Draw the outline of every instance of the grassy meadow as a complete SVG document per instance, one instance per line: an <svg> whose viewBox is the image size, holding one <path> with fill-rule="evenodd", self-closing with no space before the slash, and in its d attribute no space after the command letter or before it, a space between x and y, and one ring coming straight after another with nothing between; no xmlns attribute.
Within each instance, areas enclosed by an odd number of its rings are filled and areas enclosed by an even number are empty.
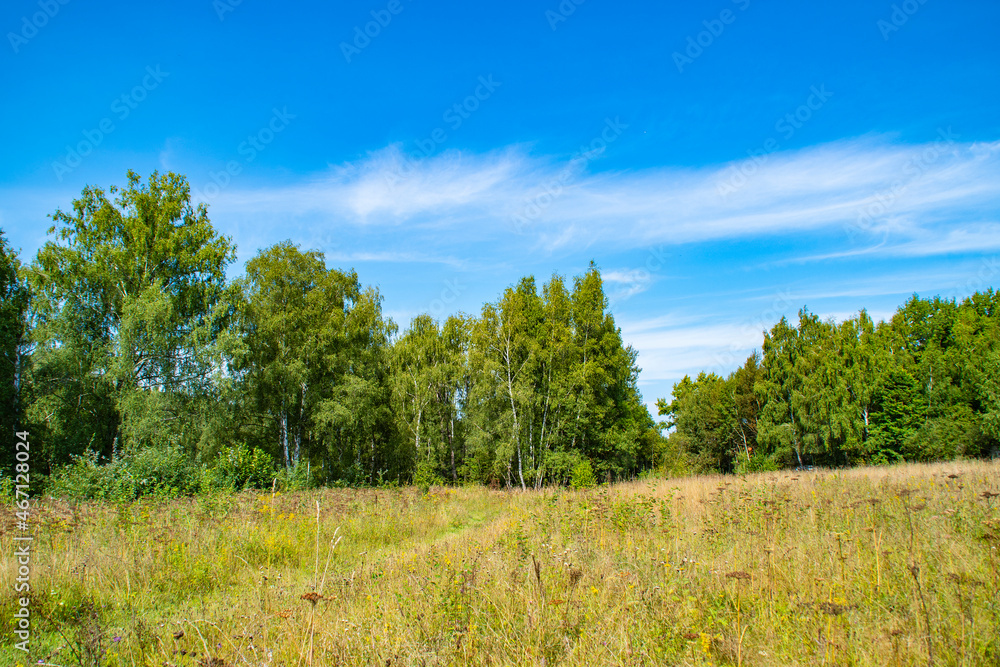
<svg viewBox="0 0 1000 667"><path fill-rule="evenodd" d="M0 546L0 623L5 631L0 664L229 666L358 665L998 665L1000 655L1000 463L964 463L657 480L575 491L506 492L479 487L369 490L328 489L290 494L255 493L120 505L43 500L32 511L34 542L31 602L32 630L30 655L14 649L12 614L17 608L14 513L4 508Z"/></svg>

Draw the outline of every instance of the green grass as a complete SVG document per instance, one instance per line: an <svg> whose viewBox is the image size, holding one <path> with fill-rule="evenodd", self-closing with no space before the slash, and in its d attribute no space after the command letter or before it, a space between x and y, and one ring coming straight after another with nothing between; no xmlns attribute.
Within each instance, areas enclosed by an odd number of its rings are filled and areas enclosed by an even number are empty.
<svg viewBox="0 0 1000 667"><path fill-rule="evenodd" d="M591 665L595 664L768 665L1000 665L1000 497L1000 465L979 462L733 477L702 477L629 484L580 491L502 492L483 488L315 491L285 495L255 494L114 506L91 503L75 506L47 498L33 511L34 545L31 655L0 647L0 664L113 665ZM9 638L16 606L13 514L6 511L0 541L0 622Z"/></svg>

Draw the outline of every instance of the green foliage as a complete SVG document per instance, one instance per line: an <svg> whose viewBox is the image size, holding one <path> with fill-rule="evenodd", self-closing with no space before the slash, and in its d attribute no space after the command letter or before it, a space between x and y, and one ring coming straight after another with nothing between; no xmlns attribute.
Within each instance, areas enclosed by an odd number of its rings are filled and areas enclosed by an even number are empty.
<svg viewBox="0 0 1000 667"><path fill-rule="evenodd" d="M869 450L875 454L886 452L901 454L906 450L911 449L922 424L926 418L926 407L921 389L911 374L904 369L890 368L882 377L873 394L873 402L870 418Z"/></svg>
<svg viewBox="0 0 1000 667"><path fill-rule="evenodd" d="M986 436L996 442L1000 442L1000 349L988 355L983 369L984 375L981 393L982 402L984 406L983 429Z"/></svg>
<svg viewBox="0 0 1000 667"><path fill-rule="evenodd" d="M782 467L777 457L765 454L760 451L754 451L749 458L738 458L734 470L735 474L744 474L777 471Z"/></svg>
<svg viewBox="0 0 1000 667"><path fill-rule="evenodd" d="M593 468L589 459L584 458L573 468L570 483L571 488L576 489L583 489L592 487L596 485L597 481Z"/></svg>
<svg viewBox="0 0 1000 667"><path fill-rule="evenodd" d="M63 467L53 475L48 490L51 495L79 500L99 499L117 502L127 502L143 496L167 498L196 493L200 490L202 477L200 468L179 449L160 450L151 448L117 458L102 465L96 452L92 450L75 457L71 464Z"/></svg>
<svg viewBox="0 0 1000 667"><path fill-rule="evenodd" d="M184 177L153 173L145 184L130 171L125 188L86 187L69 212L55 211L54 239L41 249L31 266L23 269L0 233L0 416L8 433L21 422L32 434L32 480L51 476L51 488L72 496L122 498L268 486L276 479L281 488L475 482L526 488L635 478L646 470L673 477L695 471L752 472L778 468L983 456L1000 448L1000 296L992 290L959 301L913 297L887 322L875 323L864 311L840 324L801 310L796 325L783 319L765 334L761 349L727 377L705 372L676 383L672 399L657 402L671 436L663 437L642 404L636 351L624 344L609 307L597 266L570 280L556 275L540 286L532 275L519 279L476 316L458 314L441 322L420 314L397 339L395 323L383 316L379 291L362 286L356 273L327 268L324 255L285 242L263 250L247 264L244 278L227 284L224 270L236 255L233 243L213 230L204 206L193 207Z"/></svg>
<svg viewBox="0 0 1000 667"><path fill-rule="evenodd" d="M15 500L15 479L1 472L0 473L0 501L6 505L8 505Z"/></svg>
<svg viewBox="0 0 1000 667"><path fill-rule="evenodd" d="M783 319L764 336L762 359L752 355L745 366L726 378L702 374L692 381L688 376L675 385L673 401L658 400L660 410L695 460L704 467L724 471L762 470L777 465L850 465L858 463L889 463L905 460L944 460L985 455L998 446L1000 366L1000 295L990 289L961 301L909 299L888 322L874 323L864 311L842 323L824 322L802 309L796 328Z"/></svg>
<svg viewBox="0 0 1000 667"><path fill-rule="evenodd" d="M2 230L0 230L0 453L0 463L5 471L9 471L14 462L15 432L21 430L23 407L23 386L25 359L26 316L29 303L29 292L20 274L21 266L15 252L8 245Z"/></svg>
<svg viewBox="0 0 1000 667"><path fill-rule="evenodd" d="M467 320L463 317L450 317L441 327L427 314L413 319L409 328L394 344L392 352L392 403L398 427L406 442L404 455L416 460L416 469L421 475L443 480L445 475L453 482L457 482L462 455L459 449L463 437L461 419L470 378L467 357L469 336Z"/></svg>
<svg viewBox="0 0 1000 667"><path fill-rule="evenodd" d="M435 464L431 460L424 459L417 464L413 475L413 484L424 493L428 492L430 487L440 485L444 483L444 481L437 471Z"/></svg>
<svg viewBox="0 0 1000 667"><path fill-rule="evenodd" d="M656 439L653 452L653 463L656 467L651 469L664 478L675 478L688 476L696 471L689 452L690 446L683 434L675 432L668 437L664 437L658 432L654 431Z"/></svg>
<svg viewBox="0 0 1000 667"><path fill-rule="evenodd" d="M629 478L652 464L653 440L647 434L654 425L642 403L637 384L636 352L622 343L621 334L609 312L599 271L593 264L585 274L574 279L571 292L561 277L555 276L538 291L534 279L530 277L507 289L497 303L487 304L471 332L469 365L475 380L470 387L465 408L470 453L479 462L489 462L488 478L524 488L565 480L565 454L576 454L588 458L597 474L615 479Z"/></svg>
<svg viewBox="0 0 1000 667"><path fill-rule="evenodd" d="M886 466L899 464L905 462L901 454L891 450L879 450L872 455L869 461L869 464L875 466Z"/></svg>
<svg viewBox="0 0 1000 667"><path fill-rule="evenodd" d="M280 242L248 261L244 277L227 285L224 274L236 248L212 229L204 206L192 207L188 184L181 175L153 173L145 184L130 170L125 188L86 187L70 211L53 214L55 239L42 248L27 274L34 299L28 419L43 447L35 460L41 474L68 464L53 486L77 497L129 496L186 489L259 487L274 479L270 463L280 461L279 484L291 488L323 484L355 486L415 480L420 484L475 481L526 487L569 481L579 460L588 459L596 477L626 479L653 465L659 438L638 394L636 352L622 344L595 265L571 283L556 275L538 291L533 277L525 277L475 317L456 314L440 324L424 314L394 343L395 325L382 315L379 292L361 286L356 273L327 268L323 254ZM147 457L181 461L215 461L184 485L165 472L161 482L149 482L139 468L157 468Z"/></svg>
<svg viewBox="0 0 1000 667"><path fill-rule="evenodd" d="M267 453L257 448L251 448L244 444L227 448L220 454L213 466L205 472L204 485L214 488L224 488L234 490L271 488L275 475L274 459Z"/></svg>
<svg viewBox="0 0 1000 667"><path fill-rule="evenodd" d="M291 468L283 467L279 467L274 477L278 489L284 492L289 492L309 489L316 486L316 481L311 474L311 464L301 462ZM341 478L332 482L332 486L351 486L351 478L345 479Z"/></svg>
<svg viewBox="0 0 1000 667"><path fill-rule="evenodd" d="M224 341L234 379L234 400L244 426L240 435L246 442L270 452L281 461L288 475L299 466L322 471L323 482L372 483L379 470L399 476L388 396L388 340L394 326L381 315L381 298L375 289L362 289L356 274L327 269L321 252L302 252L288 241L264 250L247 264L246 277L236 285L234 322Z"/></svg>
<svg viewBox="0 0 1000 667"><path fill-rule="evenodd" d="M203 204L192 208L188 183L181 175L153 173L146 184L130 170L126 188L111 187L108 192L87 186L69 213L58 209L53 215L55 240L45 244L27 273L35 302L33 313L32 401L28 411L33 433L47 447L37 461L52 466L92 448L107 459L122 451L179 446L192 451L199 439L191 402L206 392L211 380L213 342L226 309L219 309L225 281L225 267L236 256L232 242L214 232Z"/></svg>
<svg viewBox="0 0 1000 667"><path fill-rule="evenodd" d="M668 417L667 425L674 428L683 436L680 440L694 448L691 452L695 460L695 465L703 468L723 470L731 469L735 448L732 436L733 425L728 418L732 410L730 395L726 390L726 380L714 374L700 373L694 382L687 376L674 386L674 399L668 406L663 400L659 402L660 414Z"/></svg>

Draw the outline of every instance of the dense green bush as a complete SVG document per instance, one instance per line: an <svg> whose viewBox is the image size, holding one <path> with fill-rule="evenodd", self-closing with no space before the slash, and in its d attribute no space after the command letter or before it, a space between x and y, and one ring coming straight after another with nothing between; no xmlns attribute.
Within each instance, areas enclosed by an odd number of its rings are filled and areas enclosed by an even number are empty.
<svg viewBox="0 0 1000 667"><path fill-rule="evenodd" d="M413 483L416 486L424 493L428 492L431 486L440 485L444 484L444 480L437 472L435 464L428 460L424 459L418 463L414 472Z"/></svg>
<svg viewBox="0 0 1000 667"><path fill-rule="evenodd" d="M570 486L575 489L581 489L593 487L597 482L592 465L589 459L583 458L573 469L570 481Z"/></svg>
<svg viewBox="0 0 1000 667"><path fill-rule="evenodd" d="M14 490L15 484L13 478L4 475L0 472L0 502L7 504L11 503L14 499Z"/></svg>
<svg viewBox="0 0 1000 667"><path fill-rule="evenodd" d="M178 449L157 450L146 449L134 454L128 454L101 465L98 453L91 450L75 458L74 462L55 472L46 491L51 495L81 500L86 499L101 499L115 501L129 501L142 496L171 497L195 493L200 490L201 472L196 463Z"/></svg>
<svg viewBox="0 0 1000 667"><path fill-rule="evenodd" d="M309 489L318 486L316 475L312 474L315 470L310 468L309 464L300 462L300 463L290 468L281 468L275 473L274 478L276 480L277 488L283 491L293 491ZM346 483L342 483L338 486L350 486Z"/></svg>
<svg viewBox="0 0 1000 667"><path fill-rule="evenodd" d="M270 488L276 476L273 458L264 451L241 444L222 451L213 466L205 470L203 478L203 486L212 489L222 489L241 490L249 488L263 489Z"/></svg>
<svg viewBox="0 0 1000 667"><path fill-rule="evenodd" d="M782 468L782 464L772 455L767 455L762 452L754 451L748 460L745 456L737 458L734 470L736 474L743 474L776 471Z"/></svg>

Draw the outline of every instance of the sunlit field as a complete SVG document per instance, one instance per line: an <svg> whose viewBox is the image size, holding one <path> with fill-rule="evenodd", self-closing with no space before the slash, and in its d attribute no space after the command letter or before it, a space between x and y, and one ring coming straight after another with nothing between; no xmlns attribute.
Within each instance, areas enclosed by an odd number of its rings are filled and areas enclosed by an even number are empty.
<svg viewBox="0 0 1000 667"><path fill-rule="evenodd" d="M34 509L30 655L13 648L15 517L6 509L1 538L4 642L0 664L109 665L595 665L997 665L1000 653L1000 464L977 462L648 481L577 491L508 492L481 488L326 490L285 495L271 492L119 505L79 504L46 499Z"/></svg>

